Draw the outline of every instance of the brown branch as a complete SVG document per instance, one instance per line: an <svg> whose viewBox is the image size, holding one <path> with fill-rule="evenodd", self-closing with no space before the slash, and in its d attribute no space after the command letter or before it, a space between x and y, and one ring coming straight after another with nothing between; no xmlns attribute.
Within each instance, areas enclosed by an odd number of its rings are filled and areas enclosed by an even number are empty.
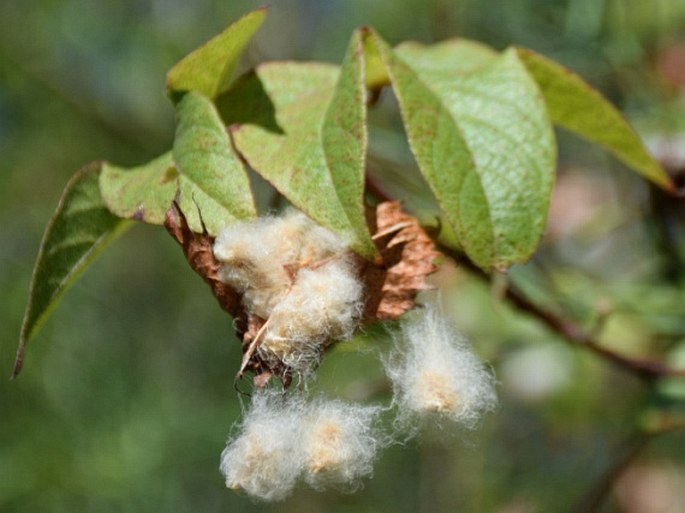
<svg viewBox="0 0 685 513"><path fill-rule="evenodd" d="M575 321L558 315L536 304L529 299L525 295L510 284L504 292L504 296L511 305L533 317L571 344L586 349L621 368L632 372L641 378L651 380L663 377L685 377L685 369L674 369L663 362L642 358L631 357L602 346L598 340ZM442 246L440 250L451 257L474 274L484 280L489 281L491 277L452 249Z"/></svg>
<svg viewBox="0 0 685 513"><path fill-rule="evenodd" d="M507 290L505 297L519 309L533 316L546 326L560 335L567 341L584 348L619 366L630 370L642 378L653 379L666 376L685 377L685 370L679 370L673 369L661 361L632 357L616 352L601 345L597 340L574 321L558 316L533 303L520 292L510 286Z"/></svg>

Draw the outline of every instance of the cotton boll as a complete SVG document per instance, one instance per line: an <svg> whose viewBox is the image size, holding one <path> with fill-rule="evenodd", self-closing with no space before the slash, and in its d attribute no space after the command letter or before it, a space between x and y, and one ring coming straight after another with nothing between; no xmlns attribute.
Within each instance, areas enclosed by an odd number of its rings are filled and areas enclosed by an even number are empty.
<svg viewBox="0 0 685 513"><path fill-rule="evenodd" d="M243 303L250 312L267 319L293 283L293 276L302 268L314 266L329 259L347 255L348 249L345 240L313 222L308 217L294 209L288 209L282 217L268 216L249 221L232 224L222 230L216 240L213 248L216 259L223 264L220 270L221 279L243 295Z"/></svg>
<svg viewBox="0 0 685 513"><path fill-rule="evenodd" d="M220 468L225 477L227 488L244 491L251 496L267 501L280 501L289 495L301 477L315 489L320 490L330 487L351 491L359 488L361 479L371 475L378 449L385 445L385 437L381 435L376 425L381 407L357 405L337 400L331 402L320 396L309 403L297 395L284 396L268 391L258 391L253 397L253 401L234 437L229 441L221 456Z"/></svg>
<svg viewBox="0 0 685 513"><path fill-rule="evenodd" d="M327 401L320 399L313 401L309 408L310 414L306 424L304 479L314 489L321 490L331 486L350 491L360 487L360 479L371 475L373 471L373 464L379 447L383 445L383 441L374 427L380 408L371 406L354 405L340 401Z"/></svg>
<svg viewBox="0 0 685 513"><path fill-rule="evenodd" d="M312 269L303 268L297 275L296 281L280 303L274 308L269 323L269 327L259 350L262 357L268 360L275 358L294 368L303 371L318 361L327 341L350 338L358 324L363 308L363 288L354 266L344 257L336 257L323 265Z"/></svg>
<svg viewBox="0 0 685 513"><path fill-rule="evenodd" d="M242 295L242 304L249 315L256 315L266 320L264 331L256 346L259 357L273 367L283 365L304 375L317 364L326 345L332 341L350 338L356 328L363 309L363 292L354 259L345 239L318 225L296 209L289 209L280 217L267 217L231 225L222 231L214 245L215 258L222 263L220 278Z"/></svg>
<svg viewBox="0 0 685 513"><path fill-rule="evenodd" d="M221 279L243 295L243 302L251 312L265 318L288 289L291 279L282 262L290 258L294 258L294 250L285 250L279 234L284 220L273 217L264 217L251 221L232 224L221 231L214 244L214 256L223 264L220 270ZM292 241L287 243L293 245Z"/></svg>
<svg viewBox="0 0 685 513"><path fill-rule="evenodd" d="M284 397L265 390L254 394L252 404L241 425L236 437L229 441L221 456L220 470L224 474L227 488L243 490L250 495L268 501L276 501L284 499L292 490L303 468L303 460L301 446L301 427L305 406L304 402L296 397L288 396Z"/></svg>
<svg viewBox="0 0 685 513"><path fill-rule="evenodd" d="M384 362L387 373L393 384L394 401L400 409L398 421L404 428L416 423L444 425L445 421L457 423L472 429L483 413L495 408L496 400L492 377L472 351L466 340L458 335L448 323L439 305L435 302L427 304L419 316L403 324L400 345Z"/></svg>
<svg viewBox="0 0 685 513"><path fill-rule="evenodd" d="M345 239L322 227L309 220L308 230L299 253L299 260L302 265L311 265L331 257L345 254L348 250L348 244Z"/></svg>

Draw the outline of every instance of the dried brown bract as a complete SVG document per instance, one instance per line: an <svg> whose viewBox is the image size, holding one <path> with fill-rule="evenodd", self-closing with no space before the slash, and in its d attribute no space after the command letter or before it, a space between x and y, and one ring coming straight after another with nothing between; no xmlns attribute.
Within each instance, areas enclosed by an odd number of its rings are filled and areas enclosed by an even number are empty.
<svg viewBox="0 0 685 513"><path fill-rule="evenodd" d="M398 201L387 201L376 206L375 215L369 221L373 229L373 238L381 257L381 263L367 263L362 270L362 278L366 286L367 295L364 316L366 324L378 320L395 320L414 307L414 299L419 292L433 288L427 281L427 277L438 269L433 262L440 255L433 242L420 225L417 219L403 211Z"/></svg>
<svg viewBox="0 0 685 513"><path fill-rule="evenodd" d="M165 227L171 236L179 243L190 266L211 288L221 307L231 315L237 318L239 313L240 299L239 295L219 279L219 272L220 266L214 256L212 248L214 240L206 231L200 234L190 230L186 217L175 202L167 212L165 222Z"/></svg>

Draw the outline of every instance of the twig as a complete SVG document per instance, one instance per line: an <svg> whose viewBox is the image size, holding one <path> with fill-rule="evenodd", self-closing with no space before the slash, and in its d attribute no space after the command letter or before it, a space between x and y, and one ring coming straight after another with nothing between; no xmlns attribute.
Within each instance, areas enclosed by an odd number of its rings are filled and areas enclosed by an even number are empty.
<svg viewBox="0 0 685 513"><path fill-rule="evenodd" d="M574 321L560 316L534 303L512 285L510 284L505 291L504 296L513 306L533 317L573 345L584 348L598 355L621 368L632 372L641 378L651 380L663 377L685 377L685 369L674 369L660 361L631 357L614 351L601 345L595 337ZM490 277L480 269L450 248L440 246L440 250L454 259L474 274L485 280L489 281Z"/></svg>
<svg viewBox="0 0 685 513"><path fill-rule="evenodd" d="M575 345L583 347L617 365L631 370L642 378L651 379L667 376L685 377L685 370L675 370L662 362L647 359L635 358L624 355L602 346L599 342L574 321L558 316L533 303L520 292L510 286L506 292L506 298L519 309L532 315L545 325L568 341Z"/></svg>

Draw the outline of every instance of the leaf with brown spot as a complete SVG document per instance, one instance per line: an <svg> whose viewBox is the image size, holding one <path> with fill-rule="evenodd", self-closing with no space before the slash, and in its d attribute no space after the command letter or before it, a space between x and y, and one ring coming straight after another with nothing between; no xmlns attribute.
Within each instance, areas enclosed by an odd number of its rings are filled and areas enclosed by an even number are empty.
<svg viewBox="0 0 685 513"><path fill-rule="evenodd" d="M347 239L352 250L370 261L377 256L365 222L363 201L365 159L367 142L365 68L361 31L353 34L341 68L321 63L269 63L261 65L238 81L233 88L217 99L217 106L226 124L232 127L231 133L236 148L255 171L268 181L294 205L319 224Z"/></svg>
<svg viewBox="0 0 685 513"><path fill-rule="evenodd" d="M100 193L109 211L119 217L147 223L160 225L164 223L166 213L178 188L177 178L178 173L175 167L171 153L168 152L145 164L128 169L107 163L103 163L99 179Z"/></svg>

